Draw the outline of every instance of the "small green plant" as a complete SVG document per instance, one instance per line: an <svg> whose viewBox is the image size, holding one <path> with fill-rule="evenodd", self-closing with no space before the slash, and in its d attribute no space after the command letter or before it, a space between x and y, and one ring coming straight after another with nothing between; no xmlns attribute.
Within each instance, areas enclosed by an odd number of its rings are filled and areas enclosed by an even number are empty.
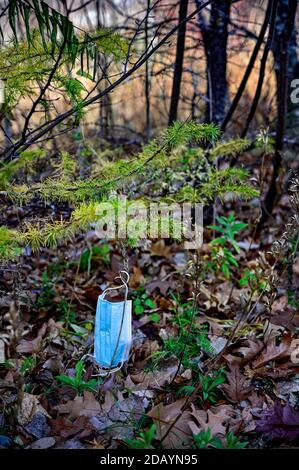
<svg viewBox="0 0 299 470"><path fill-rule="evenodd" d="M226 442L223 446L223 448L232 449L241 449L245 448L248 444L247 440L242 442L240 438L236 436L235 436L233 432L229 432L226 436Z"/></svg>
<svg viewBox="0 0 299 470"><path fill-rule="evenodd" d="M224 443L218 436L213 436L210 428L206 428L208 429L202 431L196 435L193 436L193 448L198 449L205 449L209 447L212 447L220 449L244 449L248 444L247 440L242 442L239 437L235 436L233 432L229 432L225 437Z"/></svg>
<svg viewBox="0 0 299 470"><path fill-rule="evenodd" d="M196 360L204 352L212 357L216 353L208 338L208 324L197 326L193 320L198 313L198 309L193 307L193 302L188 301L182 304L180 295L172 294L173 304L174 304L172 310L174 314L170 321L179 328L176 335L163 339L163 346L162 351L158 351L153 357L153 366L157 368L159 360L163 357L166 358L173 356L180 358L183 366L187 368L198 370L198 366ZM182 386L178 392L181 395L189 392Z"/></svg>
<svg viewBox="0 0 299 470"><path fill-rule="evenodd" d="M196 361L203 351L211 355L216 354L207 336L207 329L204 325L199 328L195 326L188 328L183 328L179 330L178 335L169 337L169 338L163 340L163 346L162 351L159 351L153 355L153 366L156 368L161 358L167 358L174 356L181 358L182 365L187 368L198 370L198 366Z"/></svg>
<svg viewBox="0 0 299 470"><path fill-rule="evenodd" d="M174 305L172 309L174 313L174 318L173 316L172 322L180 328L184 328L189 325L191 321L198 313L198 309L193 307L193 302L191 301L184 302L182 303L179 295L172 293L171 296L173 300Z"/></svg>
<svg viewBox="0 0 299 470"><path fill-rule="evenodd" d="M198 381L200 385L201 394L202 396L200 400L202 402L208 401L214 404L217 400L218 386L226 381L226 377L224 369L220 367L220 369L216 371L212 371L210 374L206 375L199 373L198 377Z"/></svg>
<svg viewBox="0 0 299 470"><path fill-rule="evenodd" d="M13 368L14 367L13 363L9 360L5 360L5 361L0 363L0 371L2 367L3 369L7 370L8 368L8 370Z"/></svg>
<svg viewBox="0 0 299 470"><path fill-rule="evenodd" d="M25 375L29 374L33 369L36 365L36 357L34 356L29 356L23 359L20 367L20 371Z"/></svg>
<svg viewBox="0 0 299 470"><path fill-rule="evenodd" d="M219 447L219 444L221 444L221 441L219 437L215 436L212 435L212 432L210 428L206 428L208 429L204 430L197 434L193 436L193 446L191 446L195 449L205 449L209 447Z"/></svg>
<svg viewBox="0 0 299 470"><path fill-rule="evenodd" d="M68 328L70 324L74 324L76 323L75 312L71 305L66 299L62 299L58 305L57 308L58 311L61 315L61 319L65 324L66 328Z"/></svg>
<svg viewBox="0 0 299 470"><path fill-rule="evenodd" d="M141 431L136 439L127 439L124 441L127 446L132 449L155 449L155 445L154 447L153 442L155 440L156 432L156 427L153 423L149 429L145 431Z"/></svg>
<svg viewBox="0 0 299 470"><path fill-rule="evenodd" d="M240 279L238 284L242 287L250 287L250 288L253 292L258 291L262 291L267 289L268 283L265 277L263 270L258 268L256 269L247 269L245 270L243 275Z"/></svg>
<svg viewBox="0 0 299 470"><path fill-rule="evenodd" d="M75 368L76 372L75 377L71 377L64 375L60 375L56 376L56 379L64 384L69 386L75 389L80 396L84 390L95 392L97 389L98 384L99 386L99 381L92 379L88 381L84 381L83 377L84 367L83 361L78 361Z"/></svg>
<svg viewBox="0 0 299 470"><path fill-rule="evenodd" d="M220 216L217 219L219 225L212 225L207 227L221 233L221 235L210 242L212 248L211 255L211 260L208 264L208 267L217 272L222 272L228 279L231 275L231 271L232 267L238 267L238 262L234 254L230 249L234 249L237 254L241 251L234 237L239 233L239 231L247 227L247 224L235 220L234 213L228 217Z"/></svg>
<svg viewBox="0 0 299 470"><path fill-rule="evenodd" d="M222 234L221 236L214 239L211 243L212 246L229 244L233 246L235 250L239 253L240 249L235 239L236 234L241 230L247 227L248 224L236 221L233 213L227 217L221 216L217 217L217 222L218 220L219 225L212 225L208 227Z"/></svg>
<svg viewBox="0 0 299 470"><path fill-rule="evenodd" d="M141 289L132 294L135 296L135 297L133 301L134 311L136 315L142 315L146 310L150 310L156 308L156 305L154 301L150 298L148 296L143 287L142 289Z"/></svg>
<svg viewBox="0 0 299 470"><path fill-rule="evenodd" d="M110 248L108 244L98 245L94 246L90 249L85 250L82 254L80 260L80 269L85 272L86 271L90 274L92 262L99 264L103 263L105 266L109 265L110 259Z"/></svg>
<svg viewBox="0 0 299 470"><path fill-rule="evenodd" d="M36 301L34 304L34 308L38 310L42 309L46 309L50 307L54 298L56 294L53 288L53 283L49 277L47 271L44 271L42 275L41 285L40 287L38 296Z"/></svg>

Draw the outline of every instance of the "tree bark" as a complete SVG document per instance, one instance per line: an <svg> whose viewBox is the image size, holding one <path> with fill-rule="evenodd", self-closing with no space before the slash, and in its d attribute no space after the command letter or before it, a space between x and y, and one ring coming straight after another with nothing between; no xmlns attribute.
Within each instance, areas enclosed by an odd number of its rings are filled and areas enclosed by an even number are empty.
<svg viewBox="0 0 299 470"><path fill-rule="evenodd" d="M288 74L288 95L287 106L288 114L286 123L293 127L294 121L296 121L296 113L298 110L298 104L291 103L291 89L290 85L292 80L299 77L299 63L297 53L296 26L293 26L291 36L289 47ZM276 75L277 85L278 87L280 64L280 50L282 38L284 31L288 13L289 4L289 0L279 0L278 6L277 17L274 36L272 44L272 49L274 60L274 67ZM296 122L295 123L296 128Z"/></svg>
<svg viewBox="0 0 299 470"><path fill-rule="evenodd" d="M244 129L241 135L242 138L246 137L249 127L254 116L259 102L262 91L264 81L267 62L268 57L271 47L273 40L277 15L278 0L273 0L272 5L268 37L266 42L261 60L260 68L259 73L259 77L254 98L251 107Z"/></svg>
<svg viewBox="0 0 299 470"><path fill-rule="evenodd" d="M183 68L184 53L185 47L186 21L179 27L177 37L176 56L172 88L171 101L170 105L168 125L170 125L177 119L178 107L180 95L180 91ZM180 0L179 15L179 23L181 23L185 20L187 16L188 4L188 0Z"/></svg>
<svg viewBox="0 0 299 470"><path fill-rule="evenodd" d="M145 90L146 112L146 140L149 141L151 137L152 129L151 117L150 100L150 74L149 61L146 61L145 66ZM145 22L145 50L147 51L149 43L149 38L148 23L150 11L150 6L151 0L147 0L147 12Z"/></svg>
<svg viewBox="0 0 299 470"><path fill-rule="evenodd" d="M230 14L230 2L223 0L215 0L212 4L208 26L201 15L199 15L199 24L202 32L205 52L207 63L207 103L205 115L206 122L213 122L217 124L221 123L224 119L227 96L227 82L226 78L227 60L227 51L228 29Z"/></svg>
<svg viewBox="0 0 299 470"><path fill-rule="evenodd" d="M286 14L283 19L284 24L279 35L278 43L279 57L279 61L277 56L276 60L277 68L276 72L277 76L277 117L276 134L275 151L273 161L273 170L270 184L268 192L266 196L262 210L262 215L258 229L260 230L263 225L268 219L280 195L280 189L278 180L282 165L282 159L283 143L287 113L287 107L289 88L288 89L289 77L289 61L291 40L293 32L295 18L297 6L297 0L289 0Z"/></svg>

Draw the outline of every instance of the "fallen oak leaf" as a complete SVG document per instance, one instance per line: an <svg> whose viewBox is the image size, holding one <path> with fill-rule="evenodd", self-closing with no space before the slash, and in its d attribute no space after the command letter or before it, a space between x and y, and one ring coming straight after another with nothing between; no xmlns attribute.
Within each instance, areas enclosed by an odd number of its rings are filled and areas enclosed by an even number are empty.
<svg viewBox="0 0 299 470"><path fill-rule="evenodd" d="M299 326L299 313L298 311L294 311L294 309L289 306L285 306L284 310L277 310L271 314L271 322L272 324L280 326L287 329L294 332L294 328L298 328Z"/></svg>
<svg viewBox="0 0 299 470"><path fill-rule="evenodd" d="M244 399L250 394L251 388L249 385L249 381L241 372L239 366L235 365L230 365L230 370L226 373L228 383L221 386L222 389L229 400L233 403L237 403Z"/></svg>
<svg viewBox="0 0 299 470"><path fill-rule="evenodd" d="M290 355L290 345L285 338L277 347L276 342L276 337L271 337L266 346L266 349L262 351L261 355L254 361L252 365L253 369L262 367L268 363L272 361L284 359L288 358Z"/></svg>
<svg viewBox="0 0 299 470"><path fill-rule="evenodd" d="M142 389L146 389L161 388L168 383L170 383L175 376L176 373L179 366L178 358L171 356L170 358L165 360L161 360L160 363L162 366L161 370L147 373L143 372L133 375L131 375L131 380L136 384L142 384Z"/></svg>
<svg viewBox="0 0 299 470"><path fill-rule="evenodd" d="M233 365L234 364L239 364L240 366L245 364L249 362L260 353L264 346L261 340L254 339L256 340L246 339L245 346L239 347L233 350L233 352L224 356L228 363Z"/></svg>
<svg viewBox="0 0 299 470"><path fill-rule="evenodd" d="M88 429L89 418L82 416L78 418L74 422L64 417L60 417L51 420L52 436L60 436L64 438L68 438L76 435L80 433L85 433L85 431L88 431L88 436L92 432L92 428Z"/></svg>
<svg viewBox="0 0 299 470"><path fill-rule="evenodd" d="M264 433L268 440L278 439L287 440L293 440L299 437L299 410L294 409L287 403L284 407L280 401L276 401L273 407L265 409L260 416L254 416L257 420L256 425L256 430L261 433Z"/></svg>
<svg viewBox="0 0 299 470"><path fill-rule="evenodd" d="M185 399L180 399L171 404L167 405L160 403L147 413L147 416L152 418L156 427L157 439L163 440L163 446L167 449L176 448L190 448L191 442L191 432L188 423L190 420L190 411L181 411L181 409L185 403ZM169 430L171 426L171 430Z"/></svg>
<svg viewBox="0 0 299 470"><path fill-rule="evenodd" d="M62 404L55 407L60 414L69 414L70 417L77 417L84 416L91 417L97 414L103 412L100 404L95 398L91 391L84 391L83 397L76 396L74 400L69 400L66 404Z"/></svg>
<svg viewBox="0 0 299 470"><path fill-rule="evenodd" d="M188 424L194 436L202 431L206 431L209 427L212 435L226 435L226 428L225 424L228 419L227 410L223 408L218 411L218 409L215 413L210 409L206 411L204 410L199 410L195 409L194 405L191 405L192 410L191 417L194 420L190 420Z"/></svg>

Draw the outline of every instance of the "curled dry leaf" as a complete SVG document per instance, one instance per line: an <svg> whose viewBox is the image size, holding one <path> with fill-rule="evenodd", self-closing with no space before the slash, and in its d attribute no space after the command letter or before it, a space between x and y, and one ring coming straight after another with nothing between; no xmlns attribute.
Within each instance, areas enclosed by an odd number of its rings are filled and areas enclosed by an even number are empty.
<svg viewBox="0 0 299 470"><path fill-rule="evenodd" d="M264 346L261 340L254 339L256 340L246 339L245 342L245 346L240 347L234 349L232 353L224 356L224 357L230 365L237 364L241 366L249 362L260 353Z"/></svg>
<svg viewBox="0 0 299 470"><path fill-rule="evenodd" d="M42 327L38 332L38 334L36 338L31 340L22 339L16 348L18 353L23 354L29 353L30 354L37 353L40 351L42 340L46 332L47 328L47 324L45 322Z"/></svg>
<svg viewBox="0 0 299 470"><path fill-rule="evenodd" d="M290 337L286 336L280 344L276 345L276 337L271 337L267 344L266 349L262 351L261 355L254 361L252 365L254 369L265 366L269 362L277 360L286 359L290 356Z"/></svg>

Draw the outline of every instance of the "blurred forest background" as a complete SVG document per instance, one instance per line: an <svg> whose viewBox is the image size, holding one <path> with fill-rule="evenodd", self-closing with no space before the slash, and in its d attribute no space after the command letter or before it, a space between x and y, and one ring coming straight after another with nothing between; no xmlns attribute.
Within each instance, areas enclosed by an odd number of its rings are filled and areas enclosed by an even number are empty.
<svg viewBox="0 0 299 470"><path fill-rule="evenodd" d="M277 6L265 1L214 2L201 11L182 27L180 33L180 42L176 44L176 32L147 60L144 66L137 71L122 85L98 103L90 106L84 120L86 134L97 132L95 136L140 144L154 135L176 118L181 120L193 118L201 122L213 122L221 124L238 91L247 68L251 67L249 76L235 112L223 126L230 133L244 134L248 132L252 135L261 126L274 126L277 106L277 85L282 57L281 41L288 20L292 22L288 48L288 69L289 85L298 76L298 61L296 4L293 8L293 15L291 19L288 2L279 1ZM92 32L104 27L115 31L130 42L130 55L129 64L133 64L151 47L156 44L183 19L199 6L200 2L172 2L162 1L150 2L125 0L117 1L48 2L48 4L70 18L78 31ZM97 90L101 91L121 76L124 70L124 63L116 64L110 57L102 57L97 72ZM17 135L21 132L24 114L28 105L25 100L21 100L11 119L6 121L7 131ZM259 102L250 126L245 130L244 116L248 115L258 85L261 86ZM296 136L296 106L293 105L287 128L290 137ZM266 43L272 6L277 8L277 17L271 36ZM65 110L69 104L54 94L51 108ZM87 79L82 82L89 91L94 87ZM17 24L19 33L25 32L25 24ZM249 61L254 52L254 63ZM265 64L261 59L267 53ZM287 97L290 103L290 92Z"/></svg>

